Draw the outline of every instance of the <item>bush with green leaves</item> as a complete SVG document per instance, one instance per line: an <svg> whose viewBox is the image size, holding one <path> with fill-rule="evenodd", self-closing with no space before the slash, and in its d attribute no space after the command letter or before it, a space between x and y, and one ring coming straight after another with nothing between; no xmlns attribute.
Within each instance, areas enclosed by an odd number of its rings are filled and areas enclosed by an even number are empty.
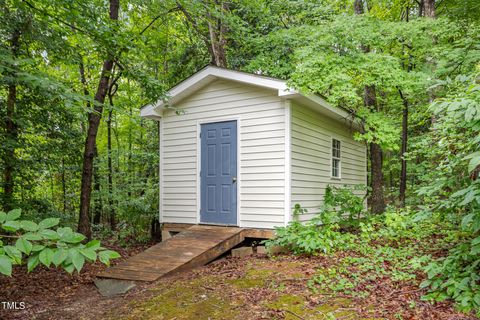
<svg viewBox="0 0 480 320"><path fill-rule="evenodd" d="M303 223L299 221L298 217L307 212L300 204L295 204L293 215L294 219L285 227L280 227L275 229L276 234L275 238L265 242L266 247L279 246L287 248L296 254L306 254L310 255L318 253L328 253L340 249L345 249L352 245L355 237L352 233L342 232L341 226L347 222L351 222L355 218L359 218L364 212L364 201L362 197L356 196L351 188L345 187L341 188L328 186L325 194L324 201L318 214L308 221Z"/></svg>
<svg viewBox="0 0 480 320"><path fill-rule="evenodd" d="M325 192L324 201L324 207L328 207L328 210L323 211L331 211L337 213L338 219L340 221L346 221L351 222L360 218L366 214L365 198L354 194L354 190L364 190L365 186L360 185L351 187L346 186L340 187L332 186L328 185Z"/></svg>
<svg viewBox="0 0 480 320"><path fill-rule="evenodd" d="M57 227L55 230L51 228L58 226L59 218L48 218L37 223L27 220L20 220L21 213L21 209L14 209L7 213L0 211L0 274L11 276L13 265L20 265L26 261L28 272L30 272L40 265L60 267L69 273L75 271L80 272L86 262L95 262L98 260L104 264L109 265L111 259L121 257L117 252L103 248L98 240L93 240L87 243L83 243L85 236L79 233L75 232L69 227Z"/></svg>

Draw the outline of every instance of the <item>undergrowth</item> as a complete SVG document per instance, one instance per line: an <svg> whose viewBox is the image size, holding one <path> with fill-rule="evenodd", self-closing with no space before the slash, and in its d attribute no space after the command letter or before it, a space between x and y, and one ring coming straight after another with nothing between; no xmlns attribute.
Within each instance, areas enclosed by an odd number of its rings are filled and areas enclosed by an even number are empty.
<svg viewBox="0 0 480 320"><path fill-rule="evenodd" d="M425 213L406 208L402 209L388 208L384 215L369 215L363 204L363 199L355 195L351 189L327 187L324 203L314 218L306 222L301 223L301 215L307 211L299 205L295 206L294 219L289 225L276 229L276 238L266 242L267 249L273 246L281 246L298 255L325 255L335 260L335 265L320 270L309 280L308 285L313 292L337 292L349 297L366 298L375 288L375 284L386 279L395 283L406 282L427 290L422 299L430 301L442 301L448 299L455 301L457 308L464 312L475 312L480 316L480 260L478 256L480 241L472 240L470 234L441 214Z"/></svg>

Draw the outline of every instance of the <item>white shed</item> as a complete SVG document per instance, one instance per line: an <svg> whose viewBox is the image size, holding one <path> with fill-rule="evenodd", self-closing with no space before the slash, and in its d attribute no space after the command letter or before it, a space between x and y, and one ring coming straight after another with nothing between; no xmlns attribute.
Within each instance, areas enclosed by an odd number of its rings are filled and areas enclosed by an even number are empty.
<svg viewBox="0 0 480 320"><path fill-rule="evenodd" d="M307 219L317 212L327 185L366 185L367 162L365 145L353 139L355 125L347 111L331 106L319 96L302 94L287 87L286 81L268 77L215 67L208 66L172 88L168 93L168 99L141 108L141 116L160 121L160 222L172 224L206 224L229 225L247 228L272 228L285 225L291 220L293 207L297 202L309 211L302 219Z"/></svg>

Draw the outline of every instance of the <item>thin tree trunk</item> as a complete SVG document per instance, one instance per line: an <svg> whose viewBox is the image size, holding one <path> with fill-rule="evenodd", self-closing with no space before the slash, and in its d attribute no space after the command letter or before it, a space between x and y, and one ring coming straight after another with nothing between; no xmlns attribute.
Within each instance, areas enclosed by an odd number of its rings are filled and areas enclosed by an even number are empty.
<svg viewBox="0 0 480 320"><path fill-rule="evenodd" d="M369 203L371 210L373 214L379 214L385 211L384 189L383 172L383 153L381 148L378 144L374 143L370 143L371 169L371 185L372 191L369 199Z"/></svg>
<svg viewBox="0 0 480 320"><path fill-rule="evenodd" d="M371 177L371 193L368 200L372 213L376 214L383 213L385 209L384 188L383 161L383 152L380 145L372 142L370 145ZM375 86L365 86L364 91L364 102L365 106L369 107L376 112L380 112L377 110L376 93Z"/></svg>
<svg viewBox="0 0 480 320"><path fill-rule="evenodd" d="M221 18L213 18L209 13L207 18L211 20L208 22L208 26L210 39L210 43L212 48L213 49L209 52L213 53L212 62L217 66L225 68L227 67L226 48L226 35L227 31L225 23L223 22ZM222 2L221 4L217 3L218 6L219 4L221 12L225 12L229 9L226 2Z"/></svg>
<svg viewBox="0 0 480 320"><path fill-rule="evenodd" d="M402 140L401 149L401 169L399 191L399 196L400 206L403 207L405 206L406 193L407 185L407 161L405 158L405 154L407 153L408 139L408 119L409 105L407 100L404 96L401 90L399 88L399 93L401 97L403 102L402 119L402 129L401 142Z"/></svg>
<svg viewBox="0 0 480 320"><path fill-rule="evenodd" d="M6 116L4 120L5 138L6 136L7 143L4 147L5 153L4 151L3 185L3 195L2 204L5 211L11 210L13 206L14 180L14 170L16 159L15 150L18 139L18 128L15 119L15 107L17 100L17 85L13 82L9 84L7 89L8 93L6 104ZM21 31L17 29L13 33L10 39L10 48L13 58L16 58L19 50ZM13 73L12 78L16 77Z"/></svg>
<svg viewBox="0 0 480 320"><path fill-rule="evenodd" d="M65 216L67 209L66 188L66 184L65 167L65 162L63 158L62 159L62 170L61 175L62 193L63 207L62 211Z"/></svg>
<svg viewBox="0 0 480 320"><path fill-rule="evenodd" d="M109 220L112 231L116 229L116 222L115 211L113 203L113 182L112 151L112 140L111 142L112 136L111 130L112 114L113 110L111 108L108 113L107 124L107 155L108 177L108 194L109 216ZM111 107L113 107L113 100L111 96L109 96Z"/></svg>
<svg viewBox="0 0 480 320"><path fill-rule="evenodd" d="M93 111L89 113L88 118L87 138L85 142L83 162L83 169L81 183L80 214L79 213L78 232L84 234L89 240L91 237L91 229L89 215L89 211L92 185L93 165L93 161L95 154L96 139L103 110L103 104L108 91L109 86L110 74L113 68L114 62L114 57L110 54L108 58L104 61L101 73L99 84L94 99L99 103L94 106ZM110 20L118 20L120 0L110 0Z"/></svg>
<svg viewBox="0 0 480 320"><path fill-rule="evenodd" d="M132 174L133 170L132 165L132 132L131 125L129 125L128 132L128 150L127 167L128 172L127 176L128 182L128 187L127 196L130 198L132 194L132 189L131 184L134 179L133 178ZM132 104L130 104L129 114L130 116L130 122L132 118L133 120Z"/></svg>
<svg viewBox="0 0 480 320"><path fill-rule="evenodd" d="M95 199L94 209L93 222L93 223L97 225L101 223L102 211L101 187L101 185L99 168L98 151L96 145L95 147L95 157L94 161L93 178L94 182L93 183L93 187L97 195L97 199Z"/></svg>
<svg viewBox="0 0 480 320"><path fill-rule="evenodd" d="M363 0L355 0L354 3L354 11L356 15L363 14L364 12L364 5Z"/></svg>

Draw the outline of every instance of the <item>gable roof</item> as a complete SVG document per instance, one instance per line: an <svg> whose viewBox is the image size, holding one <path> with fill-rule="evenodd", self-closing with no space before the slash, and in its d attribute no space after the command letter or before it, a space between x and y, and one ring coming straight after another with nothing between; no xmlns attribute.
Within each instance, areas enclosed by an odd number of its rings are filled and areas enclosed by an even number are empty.
<svg viewBox="0 0 480 320"><path fill-rule="evenodd" d="M311 94L304 94L294 89L288 88L287 81L279 79L223 68L212 66L208 66L171 88L167 93L167 98L145 106L140 109L140 116L157 120L162 117L163 110L167 107L173 105L191 94L215 80L222 79L234 81L249 85L257 86L269 89L276 90L279 97L296 101L300 104L310 107L323 114L331 118L338 120L353 120L353 116L343 109L334 107L327 103L324 99L317 95Z"/></svg>

